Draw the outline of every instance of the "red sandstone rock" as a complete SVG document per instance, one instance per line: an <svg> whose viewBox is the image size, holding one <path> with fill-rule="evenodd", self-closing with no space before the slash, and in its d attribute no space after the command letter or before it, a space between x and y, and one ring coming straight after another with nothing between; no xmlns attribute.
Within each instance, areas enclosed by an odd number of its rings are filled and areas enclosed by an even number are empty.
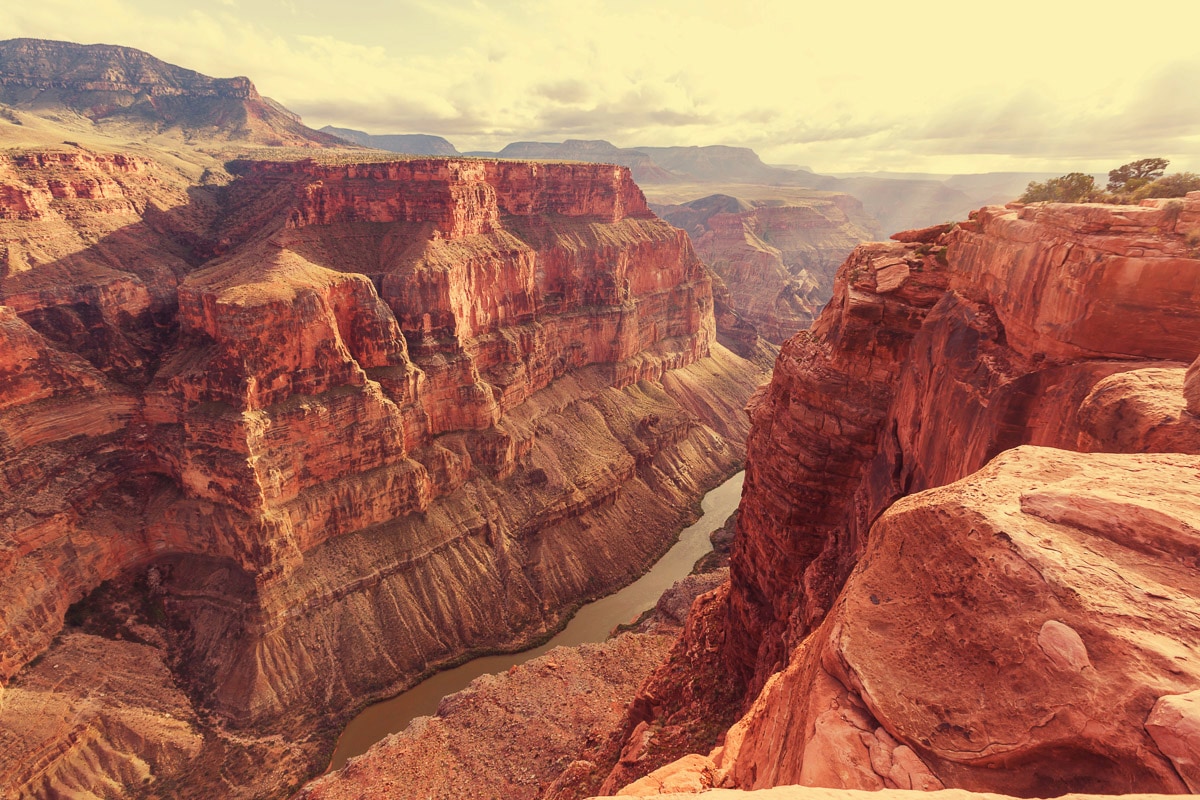
<svg viewBox="0 0 1200 800"><path fill-rule="evenodd" d="M1109 359L1191 359L1197 336L1191 330L1200 284L1167 276L1195 274L1178 221L1193 211L1173 212L1165 208L1045 206L981 211L974 231L959 228L921 246L928 253L918 259L913 245L895 245L885 258L875 246L864 246L844 264L833 300L811 332L785 345L770 389L754 406L745 506L732 565L731 656L741 661L754 651L759 682L785 659L778 634L786 629L793 644L823 617L866 541L866 525L898 496L962 478L1003 449L1025 442L1074 448L1084 435L1087 449L1189 449L1175 434L1150 434L1164 419L1147 411L1122 411L1097 383L1108 375L1147 365ZM1147 414L1142 438L1103 419ZM909 278L885 280L881 294L878 272L898 269L903 255ZM1093 428L1080 432L1075 413L1096 387L1085 417ZM1072 285L1071 299L1056 294L1060 285ZM1177 430L1191 429L1176 411ZM1147 329L1170 331L1166 336L1142 334ZM1109 316L1120 306L1121 320Z"/></svg>
<svg viewBox="0 0 1200 800"><path fill-rule="evenodd" d="M901 499L873 525L867 549L827 620L793 655L787 670L773 677L750 711L728 734L721 763L733 785L751 788L792 783L859 788L874 774L887 785L905 787L874 756L855 759L853 748L824 746L823 708L840 707L864 733L879 728L908 752L915 765L949 787L1044 797L1075 789L1109 793L1185 791L1168 755L1187 760L1182 747L1159 748L1147 733L1157 723L1159 746L1175 730L1175 742L1187 739L1186 726L1159 699L1200 683L1195 616L1200 609L1193 559L1200 548L1198 457L1179 455L1084 455L1046 448L1012 449L963 481ZM806 687L822 687L806 703L797 703Z"/></svg>
<svg viewBox="0 0 1200 800"><path fill-rule="evenodd" d="M1200 453L1200 419L1186 410L1185 369L1181 363L1171 367L1166 361L1163 365L1117 373L1097 383L1079 408L1079 423L1081 430L1076 449L1087 452L1163 452Z"/></svg>
<svg viewBox="0 0 1200 800"><path fill-rule="evenodd" d="M711 759L694 753L657 770L616 792L616 796L632 796L636 797L653 796L673 793L696 794L713 787L716 768Z"/></svg>
<svg viewBox="0 0 1200 800"><path fill-rule="evenodd" d="M501 674L479 677L466 689L443 699L435 716L416 719L404 732L393 734L337 772L314 781L296 795L296 800L329 800L405 796L427 798L539 798L567 763L573 762L612 728L640 683L669 647L670 636L627 634L602 644L558 649Z"/></svg>
<svg viewBox="0 0 1200 800"><path fill-rule="evenodd" d="M904 243L919 243L932 244L937 242L940 238L954 228L953 222L947 224L937 225L915 230L901 231L893 234L888 238Z"/></svg>
<svg viewBox="0 0 1200 800"><path fill-rule="evenodd" d="M1160 751L1170 759L1192 793L1196 793L1200 784L1200 701L1200 690L1180 695L1167 695L1158 699L1145 723L1146 730L1154 740Z"/></svg>
<svg viewBox="0 0 1200 800"><path fill-rule="evenodd" d="M1184 393L1188 412L1195 416L1200 416L1200 356L1188 368L1185 376Z"/></svg>
<svg viewBox="0 0 1200 800"><path fill-rule="evenodd" d="M1200 269L1186 241L1200 214L1200 197L1138 208L1050 206L982 210L973 221L948 232L915 232L907 244L861 246L842 267L832 300L812 329L784 345L770 386L753 398L746 485L732 560L726 622L710 611L690 626L691 642L723 640L726 662L748 687L748 701L771 679L777 709L748 724L764 747L738 779L761 787L798 779L805 766L793 758L784 777L779 752L785 741L826 753L858 753L850 760L825 769L820 781L872 788L888 762L871 722L825 714L854 704L852 685L818 691L818 662L802 644L837 605L847 578L871 543L870 525L900 497L963 479L1009 448L1026 443L1099 452L1197 452L1192 414L1184 409L1182 364L1195 356ZM1064 781L1179 789L1144 735L1127 732L1137 714L1130 711L1103 743L1068 734L1045 753L1080 752L1078 766L1064 771ZM639 704L654 699L653 719L696 728L707 714L680 685L689 678L706 680L718 670L680 657L677 653L644 688L629 721L648 718ZM930 745L898 737L939 781L951 786L978 779L978 788L1036 783L1036 767L1003 758L998 773L973 772L925 761ZM1080 657L1072 637L1050 624L1041 637L1054 657L1070 666ZM611 775L617 788L638 777L621 767ZM1028 764L1051 764L1053 756L1027 755ZM691 751L706 752L713 740L696 739ZM838 762L813 757L808 770ZM921 770L914 761L906 771L910 784ZM946 694L943 705L974 703ZM1108 754L1118 740L1121 756L1110 764ZM945 655L947 671L960 663L954 653ZM955 678L943 676L948 693L958 688ZM1114 516L1134 513L1127 507L1112 507Z"/></svg>
<svg viewBox="0 0 1200 800"><path fill-rule="evenodd" d="M241 165L242 177L221 192L185 194L186 181L149 161L76 153L15 156L2 164L7 267L1 280L0 349L0 521L0 675L9 680L52 642L68 606L108 579L130 582L153 564L162 576L165 613L188 633L174 653L181 676L219 722L295 734L301 762L321 751L321 736L299 741L321 720L340 715L471 649L516 647L547 632L577 603L627 579L661 552L699 494L738 464L746 425L741 409L761 371L715 344L710 281L683 234L653 217L626 170L598 165L544 165L441 159L358 165ZM50 760L42 768L50 781L66 762Z"/></svg>
<svg viewBox="0 0 1200 800"><path fill-rule="evenodd" d="M1194 275L1194 248L1187 244L1187 234L1200 225L1200 201L1158 200L1155 206L1139 207L1095 205L1039 204L1014 210L991 207L982 209L975 221L979 232L964 230L951 238L951 256L957 276L953 287L989 301L1006 330L1009 346L1022 355L1054 358L1139 357L1193 361L1200 321L1193 313L1200 277ZM1169 317L1173 324L1149 332L1140 326Z"/></svg>
<svg viewBox="0 0 1200 800"><path fill-rule="evenodd" d="M705 800L1014 800L1010 796L993 793L978 793L961 790L936 790L932 792L891 789L872 791L833 789L799 786L786 786L751 792L729 789L705 790ZM1113 796L1105 795L1068 793L1060 796L1060 800L1115 800ZM671 792L655 796L663 800L692 800L696 794ZM1136 796L1143 800L1168 800L1172 795L1142 793Z"/></svg>
<svg viewBox="0 0 1200 800"><path fill-rule="evenodd" d="M725 579L726 569L690 575L676 582L635 630L600 644L556 648L544 656L509 669L507 673L483 676L463 691L442 700L434 717L417 719L401 733L389 737L339 770L311 782L297 797L326 798L388 796L400 786L411 796L454 797L543 798L547 800L576 800L594 791L603 779L595 760L614 743L614 730L638 686L662 658L678 636L686 609L700 593Z"/></svg>

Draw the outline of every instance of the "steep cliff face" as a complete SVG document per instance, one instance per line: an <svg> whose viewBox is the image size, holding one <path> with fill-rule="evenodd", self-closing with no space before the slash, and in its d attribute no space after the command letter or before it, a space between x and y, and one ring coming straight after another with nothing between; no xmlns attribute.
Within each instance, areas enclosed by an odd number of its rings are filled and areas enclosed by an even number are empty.
<svg viewBox="0 0 1200 800"><path fill-rule="evenodd" d="M551 631L574 605L632 576L663 550L701 492L732 470L742 457L743 404L762 372L714 343L711 282L684 235L653 216L626 169L594 165L505 163L444 159L375 163L242 163L230 187L199 190L152 163L90 155L46 154L11 161L2 192L8 260L1 280L0 430L3 434L0 675L28 691L24 709L40 692L26 665L38 655L55 658L66 611L105 581L144 599L150 620L167 621L159 637L123 632L156 648L175 681L151 707L181 690L200 703L205 747L134 753L134 759L91 759L57 727L30 733L6 780L51 781L71 764L122 765L96 779L129 790L131 774L190 781L199 794L222 772L220 752L240 749L265 772L236 791L250 795L285 785L318 764L333 720L466 652L518 646ZM75 612L73 626L105 646L104 614ZM31 772L28 747L51 754Z"/></svg>
<svg viewBox="0 0 1200 800"><path fill-rule="evenodd" d="M732 562L724 620L693 632L693 641L721 642L725 657L702 674L731 669L755 704L715 755L719 782L752 788L788 783L857 788L954 786L1025 794L1066 791L1179 791L1184 787L1167 751L1149 740L1142 726L1158 698L1197 689L1190 638L1193 618L1194 590L1186 571L1197 549L1194 493L1185 477L1195 458L1067 456L1056 450L1021 450L940 494L928 491L968 477L1012 447L1028 444L1091 453L1196 453L1198 419L1186 408L1186 373L1200 330L1200 273L1195 241L1200 228L1200 192L1180 201L1155 201L1142 207L1056 205L982 209L969 222L898 235L899 243L860 246L840 269L833 299L813 328L785 344L770 385L752 400L746 483ZM659 703L634 707L651 729L704 717L701 700L672 689L687 641L642 692ZM613 786L623 785L663 763L663 758L614 771ZM1119 701L1098 690L1116 684L1128 694ZM1166 604L1149 613L1140 597Z"/></svg>
<svg viewBox="0 0 1200 800"><path fill-rule="evenodd" d="M1028 797L1083 790L1099 793L1189 792L1191 753L1170 748L1195 721L1195 713L1160 713L1200 686L1200 660L1196 656L1200 597L1194 562L1200 552L1197 456L1178 454L1085 454L1024 446L1006 452L966 479L899 500L872 526L866 552L822 625L793 653L787 669L771 678L747 715L729 732L720 760L730 783L747 788L797 783L858 789L954 787Z"/></svg>
<svg viewBox="0 0 1200 800"><path fill-rule="evenodd" d="M655 206L657 212L665 219L687 231L700 257L729 287L731 310L755 326L760 336L777 345L810 326L825 303L829 300L837 268L856 245L879 235L858 201L848 195L784 204L754 206L727 195L716 195L676 206Z"/></svg>
<svg viewBox="0 0 1200 800"><path fill-rule="evenodd" d="M1056 206L984 210L952 232L928 231L929 241L888 245L890 255L880 261L870 247L857 252L844 266L834 300L812 333L791 342L768 391L754 404L746 494L749 512L740 519L739 549L734 552L734 617L749 631L772 631L744 639L732 650L755 651L790 625L793 643L823 617L866 540L866 528L898 496L949 483L972 473L1003 449L1024 443L1077 449L1081 434L1079 408L1102 378L1151 366L1181 368L1193 359L1200 318L1195 312L1200 282L1189 234L1199 227L1200 197L1145 207ZM922 293L923 309L906 303L895 322L887 315L912 292ZM760 674L779 660L773 644L755 659ZM848 452L845 426L862 426L858 453ZM1089 431L1089 449L1098 449L1119 431ZM802 451L800 462L782 470L779 460L790 446ZM828 492L826 502L811 503L805 493ZM934 280L947 291L927 292L925 284ZM800 403L818 413L798 414ZM837 390L822 388L832 378Z"/></svg>

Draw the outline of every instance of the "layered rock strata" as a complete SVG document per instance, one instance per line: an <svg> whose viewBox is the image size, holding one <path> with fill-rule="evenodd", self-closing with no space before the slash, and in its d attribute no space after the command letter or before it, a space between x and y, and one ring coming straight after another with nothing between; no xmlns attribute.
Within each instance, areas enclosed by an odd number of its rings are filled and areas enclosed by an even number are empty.
<svg viewBox="0 0 1200 800"><path fill-rule="evenodd" d="M1178 456L1127 460L1026 450L1015 485L1000 460L979 478L958 485L964 512L934 504L927 529L906 511L942 496L919 495L880 518L898 499L964 479L1009 449L1026 444L1092 453L1197 453L1198 419L1188 410L1187 373L1200 333L1200 263L1194 242L1200 231L1200 195L1132 207L1047 205L982 209L968 222L906 233L898 243L860 246L841 268L833 299L813 328L784 344L771 385L753 399L746 482L723 611L693 629L691 645L721 643L722 662L692 669L684 642L645 688L625 731L696 728L709 711L684 686L730 672L741 681L751 713L725 737L726 759L715 758L728 785L762 787L791 782L860 788L955 786L1020 793L1184 791L1183 768L1141 728L1158 700L1199 688L1190 663L1194 589L1186 572L1197 545L1189 460ZM614 770L609 788L620 788L681 754L676 752ZM990 570L1015 551L1032 572L1000 588ZM1080 557L1081 578L1035 561L1039 547L1050 560ZM1129 690L1120 701L1097 689L1105 680ZM846 630L881 618L851 646ZM690 751L706 753L717 737L696 737Z"/></svg>
<svg viewBox="0 0 1200 800"><path fill-rule="evenodd" d="M293 776L318 765L329 731L315 729L465 653L520 646L552 631L573 606L631 577L665 548L701 493L737 466L746 425L740 408L762 372L714 342L711 282L684 235L654 217L625 169L595 165L508 163L439 159L363 164L241 163L236 181L222 189L193 189L152 162L123 162L120 156L51 153L10 158L0 194L7 247L0 313L0 446L2 450L0 676L20 684L37 656L55 657L66 610L106 580L144 594L165 627L157 647L181 690L201 705L200 730L241 728L246 741L274 736L302 748ZM131 790L130 776L187 778L201 768L187 759L135 754L147 767L94 777ZM66 764L92 763L49 727L41 750L58 753L21 780L53 781ZM232 792L254 796L273 787L250 784Z"/></svg>
<svg viewBox="0 0 1200 800"><path fill-rule="evenodd" d="M416 719L408 728L383 740L342 769L310 783L296 796L297 800L336 800L340 798L386 796L398 792L424 797L513 798L571 800L590 794L604 777L596 763L613 744L611 740L627 706L646 677L665 656L680 632L694 598L728 577L724 568L687 576L665 591L655 607L631 630L599 644L555 648L546 655L509 669L506 673L479 677L465 690L443 698L434 716Z"/></svg>
<svg viewBox="0 0 1200 800"><path fill-rule="evenodd" d="M781 659L780 632L795 644L823 618L865 544L867 527L896 497L952 482L973 472L1002 450L1024 443L1075 449L1112 450L1107 442L1132 441L1136 415L1118 429L1106 423L1121 397L1100 383L1111 375L1166 368L1182 375L1200 333L1200 273L1187 234L1200 226L1200 196L1143 207L1045 205L1010 209L986 208L951 232L930 228L926 241L862 247L844 264L833 301L811 332L788 342L769 389L753 403L746 497L733 559L732 629L748 632L729 652L751 653L759 678Z"/></svg>

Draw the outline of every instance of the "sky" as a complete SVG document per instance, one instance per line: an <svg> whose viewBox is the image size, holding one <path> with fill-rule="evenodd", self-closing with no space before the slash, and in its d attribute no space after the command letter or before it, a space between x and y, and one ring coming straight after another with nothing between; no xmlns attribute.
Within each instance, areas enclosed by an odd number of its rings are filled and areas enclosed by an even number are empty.
<svg viewBox="0 0 1200 800"><path fill-rule="evenodd" d="M192 0L39 0L0 4L0 39L23 36L131 46L214 77L250 76L261 92L283 103L315 127L330 124L378 133L429 133L445 136L461 150L497 150L510 141L603 138L621 146L726 144L752 147L769 163L807 166L823 173L881 170L953 173L989 171L1102 172L1139 157L1171 158L1172 170L1200 171L1200 1L1160 0L1149 7L1108 0L1011 0L1007 3L851 0L600 0L483 2L479 0Z"/></svg>

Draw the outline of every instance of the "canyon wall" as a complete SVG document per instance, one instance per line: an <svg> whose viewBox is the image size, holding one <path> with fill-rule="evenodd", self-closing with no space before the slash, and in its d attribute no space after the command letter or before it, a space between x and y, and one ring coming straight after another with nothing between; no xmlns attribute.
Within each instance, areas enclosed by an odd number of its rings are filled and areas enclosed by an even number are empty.
<svg viewBox="0 0 1200 800"><path fill-rule="evenodd" d="M1191 758L1177 746L1192 718L1181 698L1200 687L1193 564L1200 545L1194 477L1200 421L1188 408L1185 386L1200 335L1200 192L1183 199L1150 201L1141 207L1045 205L984 208L965 223L897 234L895 243L863 245L841 266L832 300L813 327L784 344L771 384L752 399L746 482L728 586L713 595L708 609L641 693L624 725L647 753L711 713L685 686L713 675L731 675L743 689L745 716L725 734L707 766L719 785L756 788L793 783L860 789L950 787L1044 796L1073 790L1108 793L1187 790ZM710 735L616 767L605 787L614 791L688 751L705 753L718 739ZM706 662L687 656L701 641L720 646L723 656Z"/></svg>
<svg viewBox="0 0 1200 800"><path fill-rule="evenodd" d="M242 162L229 166L239 177L226 187L196 187L152 161L81 151L8 156L0 168L0 217L6 248L0 291L0 445L3 449L0 568L3 783L37 791L95 783L109 797L132 791L253 796L279 790L319 767L337 719L468 653L519 647L553 631L574 606L632 577L667 547L700 495L739 465L747 422L741 409L763 372L716 344L711 281L684 234L654 217L626 169L607 166L438 159L380 162ZM124 690L97 694L82 681L47 682L42 673L92 648L104 684L117 686L130 658L162 664L138 697ZM75 725L38 725L32 709L53 701L75 716ZM155 719L184 699L170 746L158 746Z"/></svg>
<svg viewBox="0 0 1200 800"><path fill-rule="evenodd" d="M733 586L735 629L772 631L740 641L730 652L752 652L759 673L779 660L772 643L759 655L757 639L765 643L787 629L794 644L822 619L865 543L868 526L897 497L948 483L974 472L999 452L1023 443L1076 449L1082 433L1079 408L1102 378L1151 367L1180 369L1194 359L1200 316L1195 313L1200 284L1188 232L1200 227L1196 198L1141 208L1055 205L985 210L948 233L932 228L922 241L863 247L844 266L830 307L812 331L790 342L769 389L753 403L746 513L741 516ZM800 462L781 469L788 447L800 450ZM1096 431L1091 449L1104 449L1105 431ZM776 607L768 610L759 598L771 598Z"/></svg>

